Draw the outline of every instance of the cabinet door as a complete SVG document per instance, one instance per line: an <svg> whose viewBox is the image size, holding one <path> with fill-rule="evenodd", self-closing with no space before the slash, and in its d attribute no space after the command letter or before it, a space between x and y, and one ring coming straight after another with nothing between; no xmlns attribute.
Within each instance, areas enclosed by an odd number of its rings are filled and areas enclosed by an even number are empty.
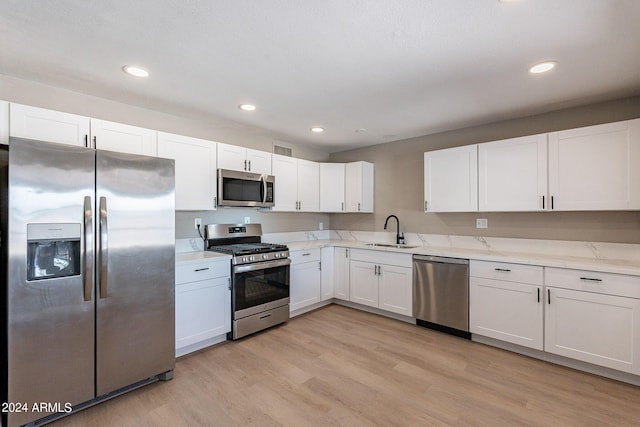
<svg viewBox="0 0 640 427"><path fill-rule="evenodd" d="M299 309L321 301L321 281L320 262L317 261L302 263L292 263L290 270L290 309L292 312Z"/></svg>
<svg viewBox="0 0 640 427"><path fill-rule="evenodd" d="M275 205L271 210L278 211L296 211L298 199L297 196L297 159L286 156L278 155L273 155L273 166L272 170L275 177Z"/></svg>
<svg viewBox="0 0 640 427"><path fill-rule="evenodd" d="M95 119L91 119L91 134L94 142L95 148L105 150L118 152L153 156L157 156L157 132L154 130L118 123Z"/></svg>
<svg viewBox="0 0 640 427"><path fill-rule="evenodd" d="M318 163L301 159L297 159L297 179L298 183L297 187L298 191L299 211L314 212L319 212L319 165Z"/></svg>
<svg viewBox="0 0 640 427"><path fill-rule="evenodd" d="M217 168L240 171L246 171L248 167L246 156L247 152L247 148L221 143L217 143Z"/></svg>
<svg viewBox="0 0 640 427"><path fill-rule="evenodd" d="M323 301L328 300L334 297L335 269L334 270L335 247L327 247L325 248L321 248L321 300Z"/></svg>
<svg viewBox="0 0 640 427"><path fill-rule="evenodd" d="M9 109L9 128L10 136L80 146L87 146L90 126L90 119L87 117L45 109L18 104L11 103Z"/></svg>
<svg viewBox="0 0 640 427"><path fill-rule="evenodd" d="M424 172L425 212L469 212L478 210L477 197L477 145L466 146L428 152L424 153Z"/></svg>
<svg viewBox="0 0 640 427"><path fill-rule="evenodd" d="M226 333L231 330L231 316L230 312L231 300L228 277L209 279L209 280L188 283L176 286L176 348L179 349Z"/></svg>
<svg viewBox="0 0 640 427"><path fill-rule="evenodd" d="M470 277L470 332L480 335L540 350L543 350L543 307L544 303L541 286L532 285L481 278Z"/></svg>
<svg viewBox="0 0 640 427"><path fill-rule="evenodd" d="M246 151L247 165L248 171L255 173L265 174L272 175L272 154L268 152L260 151L259 150L247 149Z"/></svg>
<svg viewBox="0 0 640 427"><path fill-rule="evenodd" d="M402 267L387 265L380 265L379 282L379 308L385 310L407 316L412 316L412 299L413 295L412 272L411 268Z"/></svg>
<svg viewBox="0 0 640 427"><path fill-rule="evenodd" d="M548 200L546 196L547 190L547 135L543 134L486 143L478 145L478 202L480 211L535 211L544 209Z"/></svg>
<svg viewBox="0 0 640 427"><path fill-rule="evenodd" d="M204 140L161 132L158 132L158 157L170 158L175 160L175 203L176 210L216 210L216 143Z"/></svg>
<svg viewBox="0 0 640 427"><path fill-rule="evenodd" d="M334 250L334 277L335 297L342 300L349 301L350 299L350 278L349 249L347 248L336 247Z"/></svg>
<svg viewBox="0 0 640 427"><path fill-rule="evenodd" d="M551 133L549 137L549 194L553 201L553 210L601 210L640 209L640 119L632 120Z"/></svg>
<svg viewBox="0 0 640 427"><path fill-rule="evenodd" d="M321 163L319 168L320 172L320 212L345 212L345 164L341 163Z"/></svg>
<svg viewBox="0 0 640 427"><path fill-rule="evenodd" d="M7 145L9 138L9 103L5 101L0 101L0 144Z"/></svg>
<svg viewBox="0 0 640 427"><path fill-rule="evenodd" d="M636 299L549 287L547 289L545 304L545 351L626 372L640 374L640 300Z"/></svg>
<svg viewBox="0 0 640 427"><path fill-rule="evenodd" d="M373 163L362 162L357 162L347 163L345 167L345 190L346 210L349 212L373 212L374 208L374 202L373 198L374 190L374 184Z"/></svg>
<svg viewBox="0 0 640 427"><path fill-rule="evenodd" d="M378 288L378 275L376 274L377 266L371 263L351 260L350 265L350 301L361 304L378 308L379 295Z"/></svg>

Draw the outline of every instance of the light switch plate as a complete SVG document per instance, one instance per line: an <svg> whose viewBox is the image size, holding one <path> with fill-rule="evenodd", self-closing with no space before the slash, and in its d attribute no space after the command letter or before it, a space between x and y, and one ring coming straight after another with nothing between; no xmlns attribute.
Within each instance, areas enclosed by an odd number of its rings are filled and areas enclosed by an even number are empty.
<svg viewBox="0 0 640 427"><path fill-rule="evenodd" d="M486 218L477 218L476 221L476 228L480 229L481 228L488 228L488 219Z"/></svg>

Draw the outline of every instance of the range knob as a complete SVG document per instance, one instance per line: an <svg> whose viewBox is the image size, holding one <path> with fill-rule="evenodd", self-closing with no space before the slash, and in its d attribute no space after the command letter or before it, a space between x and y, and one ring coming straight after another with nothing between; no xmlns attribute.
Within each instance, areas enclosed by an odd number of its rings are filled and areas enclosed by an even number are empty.
<svg viewBox="0 0 640 427"><path fill-rule="evenodd" d="M279 255L283 258L287 257L287 253L285 252L283 252Z"/></svg>
<svg viewBox="0 0 640 427"><path fill-rule="evenodd" d="M250 256L249 259L249 261L255 261L255 257L254 256Z"/></svg>
<svg viewBox="0 0 640 427"><path fill-rule="evenodd" d="M268 255L264 254L262 256L263 259L268 259L269 258Z"/></svg>
<svg viewBox="0 0 640 427"><path fill-rule="evenodd" d="M247 261L247 257L242 257L242 262L246 262Z"/></svg>
<svg viewBox="0 0 640 427"><path fill-rule="evenodd" d="M274 255L275 258L279 258L280 256L280 254L276 252Z"/></svg>

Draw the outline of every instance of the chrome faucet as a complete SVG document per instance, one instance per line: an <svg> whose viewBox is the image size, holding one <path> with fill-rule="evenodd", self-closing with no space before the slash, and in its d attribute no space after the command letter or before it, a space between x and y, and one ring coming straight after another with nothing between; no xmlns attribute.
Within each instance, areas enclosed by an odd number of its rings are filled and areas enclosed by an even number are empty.
<svg viewBox="0 0 640 427"><path fill-rule="evenodd" d="M390 218L395 218L395 219L397 223L396 244L403 244L404 242L404 237L403 233L400 233L400 226L398 217L395 215L389 215L386 219L384 224L384 228L386 231L388 223L388 222Z"/></svg>

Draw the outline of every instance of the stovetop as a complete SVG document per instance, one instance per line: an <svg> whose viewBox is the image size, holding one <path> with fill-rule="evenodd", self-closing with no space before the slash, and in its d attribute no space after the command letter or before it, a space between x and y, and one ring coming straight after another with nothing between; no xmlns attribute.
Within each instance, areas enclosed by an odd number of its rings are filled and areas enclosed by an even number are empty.
<svg viewBox="0 0 640 427"><path fill-rule="evenodd" d="M257 254L273 252L284 251L288 249L287 246L279 244L263 243L239 243L235 244L219 245L209 247L208 250L218 252L234 255L235 256Z"/></svg>

